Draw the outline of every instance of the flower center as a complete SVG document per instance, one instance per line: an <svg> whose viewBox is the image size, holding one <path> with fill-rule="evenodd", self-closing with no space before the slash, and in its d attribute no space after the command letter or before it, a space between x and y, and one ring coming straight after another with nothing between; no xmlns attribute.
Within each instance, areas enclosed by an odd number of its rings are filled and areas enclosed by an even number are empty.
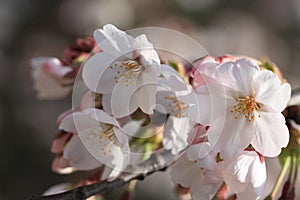
<svg viewBox="0 0 300 200"><path fill-rule="evenodd" d="M190 106L186 105L183 101L178 100L175 96L171 95L167 95L169 96L165 96L165 99L170 101L170 103L168 105L171 110L170 112L176 116L177 117L182 117L185 113L186 115L189 107Z"/></svg>
<svg viewBox="0 0 300 200"><path fill-rule="evenodd" d="M240 97L236 99L236 103L231 111L233 113L235 113L235 119L237 119L239 114L241 113L243 114L245 118L249 120L249 122L253 122L255 118L255 111L259 111L260 109L260 107L257 102L256 102L254 97L250 96L245 96L247 97ZM257 116L260 117L260 115Z"/></svg>
<svg viewBox="0 0 300 200"><path fill-rule="evenodd" d="M116 72L115 76L114 77L116 85L118 83L120 78L123 77L126 79L126 86L134 84L133 83L133 79L137 77L139 75L143 68L144 67L137 62L138 61L132 60L125 60L127 61L119 62L118 62L108 67L112 70L115 70Z"/></svg>
<svg viewBox="0 0 300 200"><path fill-rule="evenodd" d="M106 137L109 141L114 142L116 138L116 137L114 133L113 127L114 126L105 124L101 126L101 129L102 137Z"/></svg>

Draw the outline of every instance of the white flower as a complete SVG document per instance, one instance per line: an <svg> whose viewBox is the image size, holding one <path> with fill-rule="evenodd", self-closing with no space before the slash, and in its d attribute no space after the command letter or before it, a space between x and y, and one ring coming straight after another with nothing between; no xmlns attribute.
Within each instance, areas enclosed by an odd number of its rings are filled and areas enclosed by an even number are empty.
<svg viewBox="0 0 300 200"><path fill-rule="evenodd" d="M183 154L175 163L172 167L170 173L172 180L175 184L180 184L184 187L190 188L191 195L193 199L212 199L224 181L225 181L231 192L236 193L239 199L247 200L258 199L263 193L266 180L266 171L265 162L260 160L260 156L254 151L251 152L245 151L241 155L236 158L233 158L229 160L225 160L221 158L219 153L211 151L208 155L201 159L193 161L189 160L186 154Z"/></svg>
<svg viewBox="0 0 300 200"><path fill-rule="evenodd" d="M75 112L71 115L64 118L61 123L59 128L68 132L75 133L79 135L80 139L84 146L87 150L96 160L109 167L119 171L125 167L128 163L129 151L128 137L121 129L117 121L113 118L101 110L97 109L89 108L79 112ZM65 151L70 152L66 150L66 148Z"/></svg>
<svg viewBox="0 0 300 200"><path fill-rule="evenodd" d="M280 154L282 148L287 146L289 139L289 134L284 117L281 113L286 106L291 94L291 86L287 83L281 83L280 79L273 73L267 70L260 70L256 63L248 59L240 59L235 62L226 62L218 66L214 75L206 76L206 74L202 74L206 82L206 86L200 86L195 90L198 95L198 100L197 109L191 109L190 116L194 118L199 123L210 126L208 133L208 140L212 148L218 140L223 141L215 147L221 154L225 158L230 157L242 151L251 144L255 150L267 157L274 157Z"/></svg>
<svg viewBox="0 0 300 200"><path fill-rule="evenodd" d="M259 199L263 194L266 181L266 167L265 163L257 153L253 151L249 152L245 152L231 163L227 166L223 172L223 176L224 180L229 187L231 191L237 194L238 199L249 200Z"/></svg>
<svg viewBox="0 0 300 200"><path fill-rule="evenodd" d="M114 116L118 118L126 116L130 114L139 108L144 112L148 114L153 113L155 103L155 99L157 78L160 68L160 61L158 56L152 45L147 39L145 35L141 35L135 38L118 29L112 25L106 25L102 28L95 31L94 36L98 44L103 51L92 56L85 64L83 70L83 79L86 84L92 91L106 95L111 95L112 112Z"/></svg>
<svg viewBox="0 0 300 200"><path fill-rule="evenodd" d="M156 97L156 105L155 111L168 115L168 118L164 126L163 141L162 141L165 149L171 150L174 155L178 154L182 150L187 147L188 143L187 139L190 128L190 121L188 117L188 111L190 106L190 102L192 102L192 96L190 96L191 86L184 82L177 72L172 70L169 66L162 65L162 73L164 77L159 78L158 84L159 82L158 91Z"/></svg>
<svg viewBox="0 0 300 200"><path fill-rule="evenodd" d="M90 154L82 143L78 135L73 135L69 142L66 145L64 149L63 154L64 159L68 160L70 167L74 168L76 170L91 170L99 167L103 165L97 160Z"/></svg>
<svg viewBox="0 0 300 200"><path fill-rule="evenodd" d="M208 199L206 200L212 199L221 185L223 181L222 180L221 174L219 174L217 170L217 166L212 155L206 156L205 158L198 161L190 161L184 153L179 159L175 161L174 165L171 168L170 175L172 180L175 184L179 184L186 188L190 188L190 192L193 199L197 200L198 199Z"/></svg>
<svg viewBox="0 0 300 200"><path fill-rule="evenodd" d="M59 59L55 58L47 57L38 57L31 60L31 62L33 73L34 83L34 87L38 92L38 97L41 99L55 99L62 98L66 96L71 93L72 86L69 85L75 81L63 77L71 72L72 68L68 66L63 66Z"/></svg>

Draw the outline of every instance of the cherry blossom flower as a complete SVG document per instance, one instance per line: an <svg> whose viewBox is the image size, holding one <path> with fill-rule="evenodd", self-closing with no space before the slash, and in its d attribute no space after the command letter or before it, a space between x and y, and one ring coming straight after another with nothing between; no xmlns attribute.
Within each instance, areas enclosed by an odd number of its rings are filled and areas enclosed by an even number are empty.
<svg viewBox="0 0 300 200"><path fill-rule="evenodd" d="M58 129L73 133L77 133L80 139L84 146L87 150L98 162L106 165L117 170L120 170L128 164L129 150L128 138L126 134L122 131L117 121L109 115L101 110L92 108L88 108L80 112L75 112L63 119Z"/></svg>
<svg viewBox="0 0 300 200"><path fill-rule="evenodd" d="M289 139L289 135L285 120L281 113L286 106L291 94L291 86L287 83L282 83L278 77L272 72L268 70L260 70L258 64L249 59L239 59L234 62L226 62L221 64L216 67L215 73L211 74L202 73L207 85L198 86L195 90L198 95L198 110L200 110L200 114L191 109L191 115L199 123L210 126L208 133L208 140L213 147L218 139L224 142L218 147L223 157L230 157L238 152L243 150L251 144L258 152L267 157L275 157L280 153L282 148L287 146Z"/></svg>
<svg viewBox="0 0 300 200"><path fill-rule="evenodd" d="M264 161L254 150L249 152L245 152L231 163L227 166L223 172L223 177L225 182L229 187L231 191L237 194L238 199L248 200L259 199L263 194L266 181L266 166Z"/></svg>
<svg viewBox="0 0 300 200"><path fill-rule="evenodd" d="M103 29L99 29L95 31L94 36L98 44L103 51L96 54L89 59L84 66L83 71L83 79L86 84L92 91L103 94L111 94L112 113L116 118L123 117L130 114L139 108L144 112L148 114L153 113L155 103L155 99L157 78L160 68L160 61L158 56L152 45L147 39L145 35L141 35L135 38L109 24L104 26Z"/></svg>
<svg viewBox="0 0 300 200"><path fill-rule="evenodd" d="M62 98L68 95L71 91L74 80L66 78L65 76L72 71L72 67L64 66L59 59L55 58L47 57L40 57L31 59L31 64L33 69L34 87L38 92L38 97L41 99L55 99Z"/></svg>
<svg viewBox="0 0 300 200"><path fill-rule="evenodd" d="M174 155L178 154L182 150L186 148L188 144L187 137L188 139L188 134L191 128L190 125L190 120L188 117L188 111L193 99L191 95L191 86L182 79L177 72L170 67L166 65L162 65L162 71L163 77L160 77L158 81L158 90L156 97L156 101L157 105L155 111L168 115L167 121L164 125L164 130L162 143L163 143L165 149L171 150Z"/></svg>
<svg viewBox="0 0 300 200"><path fill-rule="evenodd" d="M229 160L224 160L221 158L219 153L211 152L205 157L202 159L190 161L185 153L178 159L172 167L170 174L173 182L187 188L190 188L191 195L193 199L212 199L224 181L225 181L231 192L236 193L239 199L251 200L258 199L263 193L266 180L266 170L265 163L256 152L252 151L251 152L245 151L241 155L236 158Z"/></svg>

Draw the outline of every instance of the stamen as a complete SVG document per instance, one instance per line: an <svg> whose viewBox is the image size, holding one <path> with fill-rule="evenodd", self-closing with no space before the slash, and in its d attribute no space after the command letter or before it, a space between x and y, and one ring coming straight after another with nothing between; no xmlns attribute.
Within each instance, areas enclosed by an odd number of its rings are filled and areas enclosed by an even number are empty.
<svg viewBox="0 0 300 200"><path fill-rule="evenodd" d="M170 95L164 97L168 100L172 102L168 104L169 109L170 108L172 108L170 112L174 114L177 117L181 117L186 114L187 114L189 106L187 105L182 101L178 100L176 96Z"/></svg>
<svg viewBox="0 0 300 200"><path fill-rule="evenodd" d="M101 126L102 132L102 136L106 137L109 141L114 142L116 138L116 137L113 130L113 126L111 125L105 125L107 124Z"/></svg>
<svg viewBox="0 0 300 200"><path fill-rule="evenodd" d="M126 79L126 86L132 85L134 82L131 80L137 77L143 69L143 66L138 63L137 61L133 60L126 60L128 61L114 63L114 64L108 67L112 70L115 70L115 75L114 77L116 85L119 81L118 80L123 77L124 78Z"/></svg>
<svg viewBox="0 0 300 200"><path fill-rule="evenodd" d="M231 112L236 114L234 115L235 119L237 119L240 113L244 115L245 118L249 120L249 122L254 122L255 116L255 111L259 111L260 109L260 107L257 102L256 102L254 97L250 96L245 96L247 97L240 97L235 101L238 102L234 105L232 110L231 111ZM260 115L257 116L260 117Z"/></svg>

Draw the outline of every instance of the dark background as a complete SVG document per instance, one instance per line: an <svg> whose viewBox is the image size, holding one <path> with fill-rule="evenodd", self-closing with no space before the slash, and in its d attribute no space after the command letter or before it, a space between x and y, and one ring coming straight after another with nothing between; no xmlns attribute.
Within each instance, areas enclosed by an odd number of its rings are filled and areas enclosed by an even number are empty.
<svg viewBox="0 0 300 200"><path fill-rule="evenodd" d="M36 99L36 95L32 88L31 70L28 64L29 59L36 56L60 56L64 48L74 40L77 36L85 34L92 34L94 29L101 27L107 23L111 23L124 30L144 26L156 26L165 27L177 30L186 34L198 41L208 52L214 55L221 55L226 53L253 56L257 58L268 57L279 65L285 76L294 88L300 85L299 75L300 51L300 0L245 0L241 1L225 0L130 0L67 0L63 1L55 0L0 0L0 199L23 199L30 194L41 194L52 185L59 183L78 179L78 174L68 177L54 174L50 168L53 157L49 151L52 139L57 129L55 122L57 116L71 106L71 99L55 101L40 101ZM150 199L174 199L168 177L160 175L156 175L138 186L137 199L141 199L143 195ZM272 181L275 177L268 177Z"/></svg>

